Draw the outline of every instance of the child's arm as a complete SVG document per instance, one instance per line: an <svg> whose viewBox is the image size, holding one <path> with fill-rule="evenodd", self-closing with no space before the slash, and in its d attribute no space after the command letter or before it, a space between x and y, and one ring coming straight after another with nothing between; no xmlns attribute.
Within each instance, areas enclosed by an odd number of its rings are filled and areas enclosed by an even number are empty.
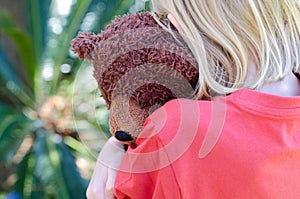
<svg viewBox="0 0 300 199"><path fill-rule="evenodd" d="M116 177L118 168L119 170L120 163L125 153L124 145L115 138L111 137L105 144L102 149L98 157L94 170L94 172L87 190L87 195L86 193L88 199L114 199L114 184Z"/></svg>

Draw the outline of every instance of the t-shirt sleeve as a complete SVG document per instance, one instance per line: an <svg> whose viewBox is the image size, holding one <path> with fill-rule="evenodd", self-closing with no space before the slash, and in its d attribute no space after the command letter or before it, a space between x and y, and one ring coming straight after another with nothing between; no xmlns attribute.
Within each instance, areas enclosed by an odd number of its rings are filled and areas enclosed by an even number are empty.
<svg viewBox="0 0 300 199"><path fill-rule="evenodd" d="M145 122L144 128L140 135L142 136L137 141L137 147L134 149L129 149L126 154L121 164L117 177L115 185L115 193L116 197L121 199L130 198L138 199L157 198L173 198L171 199L181 198L180 190L167 152L165 148L165 144L161 139L160 135L165 132L164 123L167 118L166 110L163 108L151 115Z"/></svg>
<svg viewBox="0 0 300 199"><path fill-rule="evenodd" d="M129 152L124 159L120 168L117 178L115 186L115 193L116 197L121 199L130 198L138 199L157 198L157 199L164 198L171 198L173 199L180 198L180 193L176 178L172 166L167 161L164 157L158 157L161 156L166 156L168 154L162 155L163 152L159 152L158 154L153 154L152 158L146 154L150 153L143 153L136 157L130 155L131 152ZM159 147L160 143L151 138L150 140L147 140L147 145ZM140 149L138 150L141 152L144 150Z"/></svg>

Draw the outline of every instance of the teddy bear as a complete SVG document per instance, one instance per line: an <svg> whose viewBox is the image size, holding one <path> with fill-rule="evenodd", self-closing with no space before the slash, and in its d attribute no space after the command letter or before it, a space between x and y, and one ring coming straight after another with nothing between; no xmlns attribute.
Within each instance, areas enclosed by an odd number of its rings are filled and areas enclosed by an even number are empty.
<svg viewBox="0 0 300 199"><path fill-rule="evenodd" d="M93 64L94 70L94 77L97 81L100 92L105 101L107 106L110 111L109 125L111 134L124 143L130 145L134 145L135 141L142 129L145 119L155 110L169 101L176 98L193 98L196 92L198 79L197 61L181 39L177 36L178 32L173 28L172 34L160 26L152 13L144 12L145 13L128 14L116 17L105 29L98 34L87 32L79 32L77 37L71 41L73 51L78 54L78 58L88 60Z"/></svg>

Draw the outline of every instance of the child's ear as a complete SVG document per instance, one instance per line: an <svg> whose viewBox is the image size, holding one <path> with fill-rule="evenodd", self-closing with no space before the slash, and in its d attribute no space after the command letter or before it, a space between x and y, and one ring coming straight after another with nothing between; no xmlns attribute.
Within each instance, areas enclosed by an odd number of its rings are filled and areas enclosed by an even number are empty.
<svg viewBox="0 0 300 199"><path fill-rule="evenodd" d="M168 14L167 17L169 20L178 31L180 33L182 33L182 29L172 14Z"/></svg>

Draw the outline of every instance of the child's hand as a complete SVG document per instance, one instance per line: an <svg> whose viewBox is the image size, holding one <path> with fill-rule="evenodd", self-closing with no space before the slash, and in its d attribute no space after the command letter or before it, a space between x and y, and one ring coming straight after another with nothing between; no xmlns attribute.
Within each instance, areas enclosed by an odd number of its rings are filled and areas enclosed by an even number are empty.
<svg viewBox="0 0 300 199"><path fill-rule="evenodd" d="M122 159L125 153L124 144L118 141L115 137L111 137L106 143L103 147L99 155L95 166L93 175L87 190L87 195L86 193L88 199L114 199L114 184L119 166Z"/></svg>

